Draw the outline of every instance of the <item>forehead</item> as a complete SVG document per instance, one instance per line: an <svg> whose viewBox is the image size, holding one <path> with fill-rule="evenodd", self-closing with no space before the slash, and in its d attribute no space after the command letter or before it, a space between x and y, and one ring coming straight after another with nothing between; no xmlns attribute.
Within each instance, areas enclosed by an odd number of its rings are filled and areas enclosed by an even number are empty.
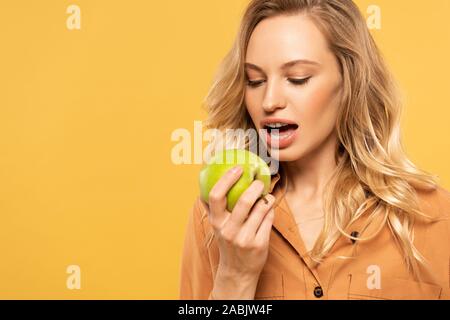
<svg viewBox="0 0 450 320"><path fill-rule="evenodd" d="M330 53L328 47L326 39L311 19L302 14L290 16L278 16L265 19L258 24L252 33L249 42L246 54L246 62L256 64L263 67L280 66L287 61L298 59L307 59L323 63Z"/></svg>

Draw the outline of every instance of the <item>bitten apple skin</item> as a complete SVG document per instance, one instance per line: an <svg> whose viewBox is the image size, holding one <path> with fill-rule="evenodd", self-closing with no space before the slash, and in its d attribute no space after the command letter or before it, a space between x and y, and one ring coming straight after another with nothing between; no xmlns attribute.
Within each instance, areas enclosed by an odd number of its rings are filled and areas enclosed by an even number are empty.
<svg viewBox="0 0 450 320"><path fill-rule="evenodd" d="M268 166L263 159L251 152L243 149L229 149L218 152L204 167L199 174L200 195L202 200L209 204L209 194L211 190L220 178L230 169L238 165L242 166L243 172L240 178L227 193L227 210L231 212L233 209L242 193L249 187L254 180L261 180L264 184L264 188L261 197L265 196L269 191L271 180L271 174Z"/></svg>

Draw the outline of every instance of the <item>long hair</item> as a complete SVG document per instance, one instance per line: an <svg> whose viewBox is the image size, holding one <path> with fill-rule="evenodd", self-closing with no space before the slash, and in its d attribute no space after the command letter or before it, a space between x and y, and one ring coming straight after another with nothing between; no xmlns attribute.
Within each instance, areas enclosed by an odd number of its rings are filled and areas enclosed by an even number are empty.
<svg viewBox="0 0 450 320"><path fill-rule="evenodd" d="M366 241L373 238L387 225L403 255L408 270L418 277L420 266L426 266L426 261L413 244L413 226L416 219L430 219L420 210L419 201L415 188L434 189L438 186L438 177L417 168L408 158L402 147L400 127L402 104L401 94L378 48L369 31L364 18L356 5L350 0L253 0L249 4L242 18L238 34L231 49L224 58L216 74L212 85L204 101L208 116L205 123L207 128L248 130L255 127L247 111L245 103L246 78L244 69L245 55L250 37L257 24L264 19L276 16L304 14L313 21L327 39L329 48L337 59L343 80L343 97L336 123L336 129L339 143L335 151L336 169L323 194L325 219L323 229L310 253L316 263L320 263L340 236L356 239L343 230L365 213L369 212L367 227L372 223L379 223L374 234L357 240Z"/></svg>

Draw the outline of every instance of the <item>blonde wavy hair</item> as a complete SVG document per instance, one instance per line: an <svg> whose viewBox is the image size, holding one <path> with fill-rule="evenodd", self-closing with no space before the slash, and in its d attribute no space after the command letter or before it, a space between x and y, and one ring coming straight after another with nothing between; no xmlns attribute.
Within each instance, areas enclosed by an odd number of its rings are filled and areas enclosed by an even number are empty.
<svg viewBox="0 0 450 320"><path fill-rule="evenodd" d="M249 4L242 18L238 34L232 47L220 65L204 103L208 116L205 122L206 127L223 131L227 129L256 129L247 111L244 99L247 81L244 69L245 55L251 34L259 22L266 18L283 15L304 14L311 18L327 39L329 47L338 60L343 80L343 98L336 124L339 143L335 153L337 168L323 195L325 218L323 230L310 254L316 262L320 263L340 236L357 239L343 230L366 212L370 212L366 228L372 223L381 222L372 235L357 240L366 241L375 237L387 224L404 257L408 270L418 277L421 266L426 266L426 261L413 244L413 226L416 219L431 219L420 211L416 189L436 189L439 178L416 167L407 157L401 143L400 125L402 104L400 92L382 56L367 27L366 22L358 8L352 0L253 0Z"/></svg>

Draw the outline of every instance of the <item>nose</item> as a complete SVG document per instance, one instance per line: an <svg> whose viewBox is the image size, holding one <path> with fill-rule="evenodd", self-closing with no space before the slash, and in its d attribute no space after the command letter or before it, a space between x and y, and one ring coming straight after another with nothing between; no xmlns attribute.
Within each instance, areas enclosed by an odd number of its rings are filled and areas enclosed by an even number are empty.
<svg viewBox="0 0 450 320"><path fill-rule="evenodd" d="M262 105L263 109L267 112L273 112L277 109L280 109L285 108L286 105L284 96L281 88L277 85L275 81L267 82L267 84L266 89Z"/></svg>

